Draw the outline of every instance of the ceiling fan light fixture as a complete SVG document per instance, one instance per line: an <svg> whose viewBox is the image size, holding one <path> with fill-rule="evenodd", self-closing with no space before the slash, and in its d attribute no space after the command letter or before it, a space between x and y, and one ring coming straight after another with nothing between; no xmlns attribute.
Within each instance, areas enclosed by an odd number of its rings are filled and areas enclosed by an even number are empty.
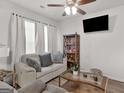
<svg viewBox="0 0 124 93"><path fill-rule="evenodd" d="M72 8L72 13L73 15L77 14L77 9L74 5Z"/></svg>
<svg viewBox="0 0 124 93"><path fill-rule="evenodd" d="M71 8L69 6L65 8L65 11L67 15L71 15Z"/></svg>
<svg viewBox="0 0 124 93"><path fill-rule="evenodd" d="M73 15L77 14L77 8L75 6L71 7L67 6L65 9L65 13L68 15Z"/></svg>
<svg viewBox="0 0 124 93"><path fill-rule="evenodd" d="M76 2L75 6L77 7L78 5Z"/></svg>

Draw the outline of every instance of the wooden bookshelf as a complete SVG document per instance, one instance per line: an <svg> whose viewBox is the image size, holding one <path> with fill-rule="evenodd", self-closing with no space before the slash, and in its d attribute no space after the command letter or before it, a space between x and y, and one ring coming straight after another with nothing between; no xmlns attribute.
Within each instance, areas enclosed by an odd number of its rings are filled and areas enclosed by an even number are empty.
<svg viewBox="0 0 124 93"><path fill-rule="evenodd" d="M67 56L67 68L70 69L71 68L73 64L79 64L80 67L80 34L79 36L76 32L75 34L64 35L63 38L63 50L64 56Z"/></svg>

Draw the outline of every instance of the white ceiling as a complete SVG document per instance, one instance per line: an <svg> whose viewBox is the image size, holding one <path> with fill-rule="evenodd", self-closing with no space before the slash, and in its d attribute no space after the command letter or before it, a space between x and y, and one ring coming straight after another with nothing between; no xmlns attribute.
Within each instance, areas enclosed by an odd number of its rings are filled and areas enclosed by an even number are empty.
<svg viewBox="0 0 124 93"><path fill-rule="evenodd" d="M11 1L13 3L14 3L23 7L29 9L38 13L42 15L53 19L59 21L57 20L62 20L66 18L70 17L72 16L63 17L62 14L64 11L64 7L54 8L50 8L44 5L46 5L48 3L63 4L65 4L65 0L8 0ZM88 15L90 13L102 11L110 8L116 7L122 5L124 5L124 0L96 0L96 2L94 2L84 5L83 5L79 7L87 12ZM40 4L41 5L45 6L47 8L40 8ZM78 16L77 14L76 16Z"/></svg>

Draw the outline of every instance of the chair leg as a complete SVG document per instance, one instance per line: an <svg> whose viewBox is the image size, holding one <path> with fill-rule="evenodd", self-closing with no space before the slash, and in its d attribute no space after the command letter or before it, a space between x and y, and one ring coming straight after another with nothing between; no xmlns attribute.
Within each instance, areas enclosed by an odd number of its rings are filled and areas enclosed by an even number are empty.
<svg viewBox="0 0 124 93"><path fill-rule="evenodd" d="M59 75L59 88L61 85L61 77Z"/></svg>

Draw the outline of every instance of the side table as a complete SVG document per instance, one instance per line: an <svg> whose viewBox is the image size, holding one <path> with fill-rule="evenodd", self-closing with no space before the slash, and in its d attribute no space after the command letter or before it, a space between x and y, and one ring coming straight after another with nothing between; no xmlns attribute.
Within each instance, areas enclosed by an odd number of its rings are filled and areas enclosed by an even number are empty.
<svg viewBox="0 0 124 93"><path fill-rule="evenodd" d="M15 79L16 81L15 76L15 72L11 70L8 70L0 69L0 81L3 81L4 77L8 74L11 74L12 76L13 87L15 87Z"/></svg>

